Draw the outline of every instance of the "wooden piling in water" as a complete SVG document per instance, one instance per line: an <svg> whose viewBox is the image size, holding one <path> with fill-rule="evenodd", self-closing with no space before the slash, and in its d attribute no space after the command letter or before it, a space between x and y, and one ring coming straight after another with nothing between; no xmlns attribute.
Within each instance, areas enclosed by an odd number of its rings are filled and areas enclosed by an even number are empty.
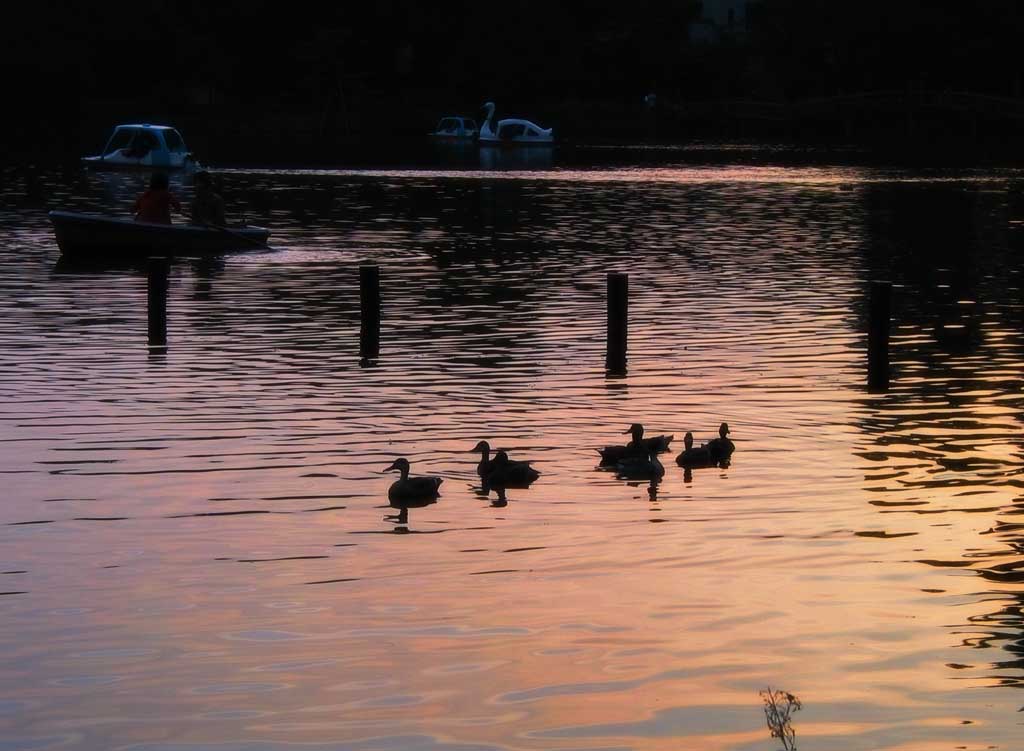
<svg viewBox="0 0 1024 751"><path fill-rule="evenodd" d="M891 307L891 283L882 281L872 281L870 291L870 302L868 348L868 386L871 391L884 391L888 389L890 373L889 354L889 346Z"/></svg>
<svg viewBox="0 0 1024 751"><path fill-rule="evenodd" d="M360 356L365 359L371 359L379 356L381 310L380 273L379 267L375 265L365 265L359 267L360 277Z"/></svg>
<svg viewBox="0 0 1024 751"><path fill-rule="evenodd" d="M628 339L628 274L611 272L607 276L607 343L606 368L609 373L623 375L626 371Z"/></svg>
<svg viewBox="0 0 1024 751"><path fill-rule="evenodd" d="M167 348L167 303L169 283L169 261L165 258L154 258L149 260L147 282L147 288L148 308L147 312L148 324L148 343L150 347L159 348Z"/></svg>

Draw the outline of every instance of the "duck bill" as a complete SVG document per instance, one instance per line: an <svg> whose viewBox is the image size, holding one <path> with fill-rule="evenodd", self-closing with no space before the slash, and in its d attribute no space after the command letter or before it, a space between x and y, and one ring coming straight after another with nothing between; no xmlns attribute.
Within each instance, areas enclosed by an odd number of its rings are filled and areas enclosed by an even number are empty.
<svg viewBox="0 0 1024 751"><path fill-rule="evenodd" d="M391 465L382 470L381 469L381 473L386 473L384 472L392 471L398 469L398 468L395 463L392 463Z"/></svg>

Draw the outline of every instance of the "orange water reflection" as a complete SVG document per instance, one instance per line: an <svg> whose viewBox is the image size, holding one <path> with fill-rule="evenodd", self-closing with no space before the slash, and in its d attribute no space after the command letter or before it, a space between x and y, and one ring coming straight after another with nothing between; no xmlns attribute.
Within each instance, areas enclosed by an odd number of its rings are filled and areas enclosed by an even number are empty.
<svg viewBox="0 0 1024 751"><path fill-rule="evenodd" d="M989 192L1005 175L910 182L850 170L785 170L784 179L732 169L674 180L652 175L474 177L418 174L230 175L236 197L264 191L282 248L276 253L230 257L217 269L176 263L171 275L169 351L155 362L145 348L144 279L128 270L51 274L54 251L40 214L5 230L1 346L6 368L2 465L10 501L0 507L2 561L0 595L0 640L9 661L0 695L0 729L37 747L198 748L220 743L366 748L771 748L757 692L770 684L801 696L796 736L811 749L922 749L1013 744L1020 677L1021 372L1020 273L1004 195ZM657 494L596 469L596 451L638 419L651 431L709 439L726 420L738 447L731 467L682 473L669 456ZM870 396L864 389L865 281L881 274L897 282L891 392ZM471 446L483 439L536 461L542 479L496 506L480 497ZM355 266L368 257L384 266L386 323L377 367L359 368ZM604 273L631 272L630 369L624 380L603 375ZM445 480L439 501L392 521L383 468L398 455Z"/></svg>

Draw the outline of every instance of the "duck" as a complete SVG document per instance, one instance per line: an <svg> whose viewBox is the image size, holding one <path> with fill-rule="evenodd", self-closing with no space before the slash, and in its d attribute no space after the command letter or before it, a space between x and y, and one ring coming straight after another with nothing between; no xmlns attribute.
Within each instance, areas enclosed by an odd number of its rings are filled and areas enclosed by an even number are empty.
<svg viewBox="0 0 1024 751"><path fill-rule="evenodd" d="M647 452L660 453L668 450L674 435L661 435L649 438L643 438L644 429L642 424L633 424L624 432L633 435L630 443L624 446L607 446L598 450L601 456L601 466L611 466L616 464L623 458L636 456L643 457Z"/></svg>
<svg viewBox="0 0 1024 751"><path fill-rule="evenodd" d="M684 451L679 454L676 458L676 463L683 468L710 466L715 463L710 450L706 444L695 448L693 445L693 436L691 432L687 432L684 437Z"/></svg>
<svg viewBox="0 0 1024 751"><path fill-rule="evenodd" d="M727 461L731 456L735 448L734 443L726 437L730 432L728 424L724 422L720 424L719 433L719 437L710 441L706 446L710 453L712 460L716 462Z"/></svg>
<svg viewBox="0 0 1024 751"><path fill-rule="evenodd" d="M470 452L472 453L481 452L481 459L477 466L477 473L481 478L485 478L490 472L494 462L490 458L490 453L491 447L487 441L481 439L477 444Z"/></svg>
<svg viewBox="0 0 1024 751"><path fill-rule="evenodd" d="M409 477L410 464L406 458L398 458L388 467L384 471L398 470L401 474L400 479L394 482L389 488L388 497L390 501L397 502L432 499L439 495L439 488L443 481L442 478L430 476Z"/></svg>
<svg viewBox="0 0 1024 751"><path fill-rule="evenodd" d="M506 487L510 485L528 485L537 480L541 473L532 467L528 461L511 461L506 451L498 451L492 461L490 470L484 479L487 485L493 487Z"/></svg>
<svg viewBox="0 0 1024 751"><path fill-rule="evenodd" d="M477 473L482 479L486 479L494 469L495 463L498 459L498 454L503 454L502 463L512 466L530 465L531 461L514 461L509 459L507 452L500 451L495 455L494 459L490 459L490 444L485 440L481 440L474 448L470 450L472 453L481 452L481 459L477 466ZM523 470L515 470L520 472Z"/></svg>
<svg viewBox="0 0 1024 751"><path fill-rule="evenodd" d="M615 464L616 472L620 477L629 479L642 478L649 478L654 479L661 478L664 474L664 468L654 451L628 456L623 458Z"/></svg>

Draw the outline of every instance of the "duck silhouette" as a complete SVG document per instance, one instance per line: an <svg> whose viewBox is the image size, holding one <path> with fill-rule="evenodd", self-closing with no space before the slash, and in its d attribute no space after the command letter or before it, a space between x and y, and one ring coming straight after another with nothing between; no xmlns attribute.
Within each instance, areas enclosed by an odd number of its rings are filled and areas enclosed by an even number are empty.
<svg viewBox="0 0 1024 751"><path fill-rule="evenodd" d="M716 463L707 445L702 445L699 447L693 447L693 437L691 432L687 432L684 437L684 451L679 454L676 458L676 463L680 466L686 468L712 466Z"/></svg>
<svg viewBox="0 0 1024 751"><path fill-rule="evenodd" d="M630 457L643 457L649 453L660 453L668 450L674 435L661 435L643 439L644 427L640 424L633 424L623 433L632 434L632 440L624 446L615 445L597 449L601 456L601 466L612 466L617 464L623 459Z"/></svg>
<svg viewBox="0 0 1024 751"><path fill-rule="evenodd" d="M730 458L735 448L734 443L726 437L730 432L728 424L724 422L720 424L719 433L719 437L710 441L706 446L710 454L713 461L718 462L728 461Z"/></svg>
<svg viewBox="0 0 1024 751"><path fill-rule="evenodd" d="M384 471L398 470L401 474L400 478L391 485L388 492L389 501L396 503L430 499L436 498L439 494L439 488L443 481L442 478L429 476L409 477L410 465L406 458L398 458L388 467Z"/></svg>
<svg viewBox="0 0 1024 751"><path fill-rule="evenodd" d="M483 478L486 485L490 487L527 486L539 478L540 472L532 467L528 461L511 461L505 451L498 451L495 455L487 475Z"/></svg>
<svg viewBox="0 0 1024 751"><path fill-rule="evenodd" d="M474 448L470 450L472 453L481 452L481 459L477 466L477 472L480 477L484 478L490 473L493 463L490 457L490 453L491 447L487 441L481 440Z"/></svg>
<svg viewBox="0 0 1024 751"><path fill-rule="evenodd" d="M540 472L530 467L531 461L511 460L505 451L498 451L492 460L490 456L491 447L487 441L481 440L471 451L481 453L481 459L477 466L477 472L481 479L487 484L491 476L497 471L497 478L503 478L515 483L527 483L532 482L539 477Z"/></svg>
<svg viewBox="0 0 1024 751"><path fill-rule="evenodd" d="M621 479L655 479L664 476L664 468L654 451L624 457L615 464L616 473Z"/></svg>

